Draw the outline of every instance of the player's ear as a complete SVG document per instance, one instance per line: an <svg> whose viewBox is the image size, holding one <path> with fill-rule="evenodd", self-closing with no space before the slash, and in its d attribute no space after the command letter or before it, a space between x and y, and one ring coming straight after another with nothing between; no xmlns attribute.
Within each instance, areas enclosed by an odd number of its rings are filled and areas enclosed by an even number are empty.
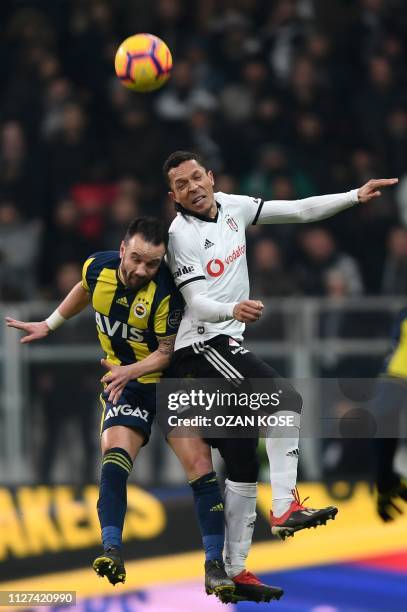
<svg viewBox="0 0 407 612"><path fill-rule="evenodd" d="M125 243L123 240L120 245L120 258L123 258L125 253Z"/></svg>
<svg viewBox="0 0 407 612"><path fill-rule="evenodd" d="M176 201L176 200L174 192L170 191L168 191L168 196L170 197L171 201L175 203Z"/></svg>
<svg viewBox="0 0 407 612"><path fill-rule="evenodd" d="M212 171L210 169L207 173L209 178L210 178L210 180L213 187L214 185L214 176Z"/></svg>

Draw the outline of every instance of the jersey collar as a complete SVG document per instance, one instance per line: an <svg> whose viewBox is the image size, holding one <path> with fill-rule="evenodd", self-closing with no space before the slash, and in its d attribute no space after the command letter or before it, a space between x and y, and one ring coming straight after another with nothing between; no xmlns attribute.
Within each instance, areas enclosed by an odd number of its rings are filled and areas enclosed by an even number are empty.
<svg viewBox="0 0 407 612"><path fill-rule="evenodd" d="M218 219L219 213L220 205L217 201L216 204L217 208L217 212L214 218L212 219L203 215L197 214L199 213L194 213L188 210L187 210L183 207L177 202L176 201L175 205L175 209L183 215L185 215L192 216L202 221L208 222L211 223L216 223Z"/></svg>

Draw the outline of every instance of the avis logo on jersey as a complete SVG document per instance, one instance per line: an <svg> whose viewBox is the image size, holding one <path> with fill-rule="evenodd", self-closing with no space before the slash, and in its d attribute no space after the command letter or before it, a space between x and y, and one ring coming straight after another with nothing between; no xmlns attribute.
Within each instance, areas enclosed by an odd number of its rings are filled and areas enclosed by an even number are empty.
<svg viewBox="0 0 407 612"><path fill-rule="evenodd" d="M143 334L140 330L130 326L126 323L116 320L112 321L109 317L96 312L95 313L96 324L99 331L111 337L118 336L125 340L130 340L138 342L144 342L144 338Z"/></svg>

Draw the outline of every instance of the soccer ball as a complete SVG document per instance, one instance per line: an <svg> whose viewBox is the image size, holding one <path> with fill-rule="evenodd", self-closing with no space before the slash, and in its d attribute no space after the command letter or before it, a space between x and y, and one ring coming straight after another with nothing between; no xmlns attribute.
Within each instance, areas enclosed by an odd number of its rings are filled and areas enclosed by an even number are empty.
<svg viewBox="0 0 407 612"><path fill-rule="evenodd" d="M169 79L172 67L172 57L169 49L165 43L159 38L151 34L141 33L130 37L122 42L117 51L115 58L115 68L116 74L124 86L135 91L142 92L149 92L160 88Z"/></svg>

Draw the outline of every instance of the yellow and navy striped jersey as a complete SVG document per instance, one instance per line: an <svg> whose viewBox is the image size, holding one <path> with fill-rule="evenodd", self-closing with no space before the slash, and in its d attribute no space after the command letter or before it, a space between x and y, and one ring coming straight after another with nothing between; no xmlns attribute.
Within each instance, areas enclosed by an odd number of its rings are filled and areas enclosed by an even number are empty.
<svg viewBox="0 0 407 612"><path fill-rule="evenodd" d="M393 325L391 334L392 344L392 350L389 356L386 358L384 366L384 375L407 378L407 308L403 308L398 314Z"/></svg>
<svg viewBox="0 0 407 612"><path fill-rule="evenodd" d="M93 254L85 262L82 273L82 286L90 293L94 310L99 341L107 359L118 365L127 365L146 358L158 348L157 337L171 336L177 333L183 310L183 299L175 285L166 264L163 262L153 279L144 286L136 290L125 286L119 279L118 270L120 263L119 251L106 251ZM161 372L144 375L137 380L142 383L155 383L161 378Z"/></svg>

